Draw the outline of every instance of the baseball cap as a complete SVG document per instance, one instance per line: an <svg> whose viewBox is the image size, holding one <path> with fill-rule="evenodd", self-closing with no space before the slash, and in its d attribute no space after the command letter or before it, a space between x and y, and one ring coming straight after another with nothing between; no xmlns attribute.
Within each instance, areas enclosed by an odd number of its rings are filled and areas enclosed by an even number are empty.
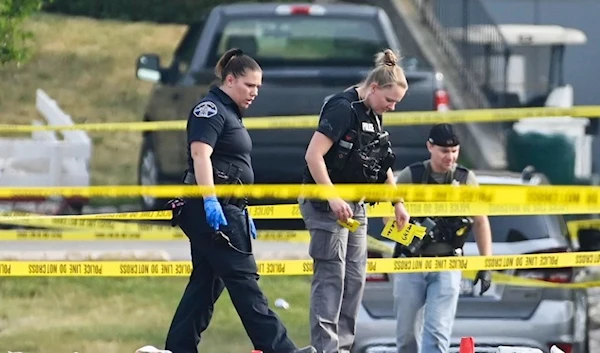
<svg viewBox="0 0 600 353"><path fill-rule="evenodd" d="M436 125L431 128L429 135L428 141L432 144L437 145L443 147L452 147L456 146L460 144L459 139L453 129L452 125L446 123L442 123Z"/></svg>

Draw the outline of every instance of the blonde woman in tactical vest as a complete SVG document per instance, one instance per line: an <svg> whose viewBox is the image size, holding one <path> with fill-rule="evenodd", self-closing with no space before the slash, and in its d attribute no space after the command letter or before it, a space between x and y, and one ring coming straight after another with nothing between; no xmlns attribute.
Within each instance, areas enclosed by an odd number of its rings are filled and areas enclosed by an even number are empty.
<svg viewBox="0 0 600 353"><path fill-rule="evenodd" d="M340 183L386 183L395 185L392 169L395 158L390 147L390 135L382 129L382 114L393 109L403 98L408 88L407 80L392 50L388 49L376 55L375 67L362 83L335 94L322 107L319 124L308 146L305 157L307 165L304 175L304 184L334 185ZM356 319L365 284L367 253L367 218L364 202L351 202L338 198L326 200L311 200L299 198L302 216L311 236L309 253L314 262L310 306L310 325L311 343L319 353L349 352L355 340ZM408 222L409 216L402 201L394 202L395 217L401 228ZM359 224L354 231L339 224L352 219Z"/></svg>

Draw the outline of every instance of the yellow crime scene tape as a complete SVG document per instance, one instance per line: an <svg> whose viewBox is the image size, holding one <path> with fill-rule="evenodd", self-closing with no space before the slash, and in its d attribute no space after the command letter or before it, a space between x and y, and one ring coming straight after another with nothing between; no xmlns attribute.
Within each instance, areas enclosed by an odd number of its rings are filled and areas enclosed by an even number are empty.
<svg viewBox="0 0 600 353"><path fill-rule="evenodd" d="M134 221L169 220L171 219L171 210L161 210L159 211L139 211L131 212L109 213L86 214L78 215L50 215L19 211L0 211L0 220L20 220L41 219L48 220L53 219L62 221L55 221L58 222L71 223L76 224L75 220L111 220L126 221L130 220ZM117 222L121 224L125 222ZM167 226L163 226L165 229Z"/></svg>
<svg viewBox="0 0 600 353"><path fill-rule="evenodd" d="M575 117L600 117L600 106L576 106L571 108L553 108L549 107L537 108L470 109L441 112L433 111L393 112L385 113L385 126L430 125L444 122L453 123L478 123L516 121L523 118L546 118L570 116ZM38 131L58 131L77 130L94 132L103 131L160 131L185 130L186 120L177 120L175 121L140 122L98 123L86 123L67 126L23 125L0 124L0 132L7 133L18 133ZM285 116L251 117L244 118L244 124L248 130L261 129L279 129L312 128L316 127L318 123L318 115L306 115L304 116Z"/></svg>
<svg viewBox="0 0 600 353"><path fill-rule="evenodd" d="M166 185L144 186L139 185L72 187L0 187L0 198L69 196L98 197L137 197L145 195L161 198L170 197L198 197L209 192L219 196L246 197L253 199L269 198L276 199L294 199L300 197L316 199L326 199L337 197L352 201L364 200L377 201L393 200L400 198L412 202L475 202L493 204L511 204L569 206L600 206L600 186L540 186L486 185L475 186L465 185L404 184L397 186L382 184L373 185L357 184L345 184L333 186L317 185L287 184L257 185L217 185L213 188L194 185Z"/></svg>
<svg viewBox="0 0 600 353"><path fill-rule="evenodd" d="M368 259L367 266L367 273L433 272L458 270L463 271L554 268L600 266L600 252L581 252L579 253L557 253L513 255L422 258L398 258ZM189 276L192 268L191 262L187 261L5 261L0 263L0 276L88 276L117 277L140 276ZM258 271L260 275L308 275L313 273L312 260L263 260L257 262Z"/></svg>
<svg viewBox="0 0 600 353"><path fill-rule="evenodd" d="M14 230L0 231L0 240L113 240L119 239L128 240L180 240L186 238L180 229L169 225L152 223L123 222L123 220L143 221L148 220L170 220L171 210L163 211L147 211L137 212L55 216L34 214L23 212L0 212L0 224L12 226L47 228L56 230L52 232L44 232L40 230ZM445 203L441 202L425 203L409 203L405 205L411 217L442 216L487 215L491 216L508 215L600 213L600 206L594 207L579 206L525 205L520 204L494 205L478 203ZM299 206L292 204L277 205L249 206L251 216L256 219L301 219ZM282 231L266 230L258 233L258 239L266 241L308 241L308 234L301 231ZM393 217L395 211L391 205L381 203L367 207L368 218ZM573 221L585 225L591 221ZM570 230L572 235L578 234Z"/></svg>
<svg viewBox="0 0 600 353"><path fill-rule="evenodd" d="M192 266L190 262L182 261L167 261L163 262L147 261L37 261L33 262L27 261L6 261L0 263L0 277L187 277L191 274ZM582 289L600 287L600 281L586 281L571 283L555 283L505 274L493 271L492 276L492 281L497 284L525 287ZM285 261L257 261L257 267L260 275L312 275L312 260L287 260ZM389 259L369 259L368 263L369 273L386 273L376 268L384 261L389 261ZM473 280L477 270L463 270L463 277ZM397 265L396 268L409 267L405 265ZM396 270L392 272L411 272L404 270Z"/></svg>
<svg viewBox="0 0 600 353"><path fill-rule="evenodd" d="M498 284L502 284L514 286L525 287L554 288L581 289L600 287L600 281L595 280L569 283L557 283L528 278L509 275L494 271L492 274L492 282ZM476 271L463 271L463 277L473 280L475 279Z"/></svg>
<svg viewBox="0 0 600 353"><path fill-rule="evenodd" d="M570 237L572 242L579 245L579 230L586 230L590 229L595 230L600 230L600 219L587 219L585 220L572 220L566 222L568 231Z"/></svg>
<svg viewBox="0 0 600 353"><path fill-rule="evenodd" d="M0 241L46 240L79 241L122 240L161 241L186 240L188 239L180 229L174 229L170 232L156 231L119 231L103 230L81 229L68 230L62 229L13 229L9 230L0 230ZM296 230L259 230L257 233L257 239L263 241L276 241L299 242L305 243L309 241L310 237L308 231Z"/></svg>
<svg viewBox="0 0 600 353"><path fill-rule="evenodd" d="M0 214L0 224L18 226L51 228L50 230L40 229L0 230L0 241L23 240L63 240L67 241L106 240L133 240L156 241L166 241L188 239L179 227L172 227L168 225L109 221L94 219L97 215L75 216L55 216L33 215L20 212L6 212ZM307 242L309 238L307 231L279 230L258 230L257 239L263 241L276 241ZM159 211L166 213L170 218L170 211ZM150 211L151 214L156 215L157 211Z"/></svg>
<svg viewBox="0 0 600 353"><path fill-rule="evenodd" d="M75 218L81 216L63 216L25 215L21 212L8 212L4 213L0 213L0 224L17 226L36 227L43 227L57 229L81 229L98 230L116 232L162 232L166 237L170 234L178 234L180 231L178 227L172 227L169 225L144 223L122 222L90 218Z"/></svg>
<svg viewBox="0 0 600 353"><path fill-rule="evenodd" d="M0 224L19 226L52 228L48 229L32 229L0 230L0 241L21 240L63 240L67 241L106 240L129 240L166 241L187 239L180 227L172 227L168 225L107 221L90 218L76 218L82 216L40 216L28 214L21 212L6 212L0 214ZM265 241L308 241L308 231L267 230L258 230L257 239ZM151 211L154 215L157 211Z"/></svg>
<svg viewBox="0 0 600 353"><path fill-rule="evenodd" d="M14 230L0 230L0 241L47 240L78 241L116 240L134 240L157 241L180 240L185 238L184 232L175 233L171 234L167 233L150 231L146 232L141 232L127 231L123 232L106 230L94 230L80 229L74 230L52 229L18 229Z"/></svg>
<svg viewBox="0 0 600 353"><path fill-rule="evenodd" d="M577 234L577 232L581 229L589 229L600 230L600 219L589 219L585 220L578 220L568 221L567 224L568 229L570 234Z"/></svg>
<svg viewBox="0 0 600 353"><path fill-rule="evenodd" d="M175 229L169 232L157 231L139 231L135 232L127 231L114 231L108 230L86 229L65 230L63 229L19 229L15 230L0 230L0 241L30 241L35 240L66 241L95 241L110 240L163 241L188 240L183 232L178 229ZM308 231L304 230L257 230L257 240L271 242L287 242L308 243L310 240L310 235ZM367 247L369 251L377 251L383 254L391 254L392 251L390 247L371 236L367 236Z"/></svg>
<svg viewBox="0 0 600 353"><path fill-rule="evenodd" d="M550 214L589 214L600 213L600 205L554 205L550 204L532 205L509 203L488 204L479 202L406 202L405 206L412 217L435 216L472 216L485 215L492 216ZM88 225L96 227L107 227L114 230L135 229L135 231L144 230L167 230L171 226L151 224L144 224L138 227L137 223L117 222L127 220L137 221L162 220L171 220L171 211L166 209L161 211L146 211L115 213L106 213L79 215L45 215L22 212L0 212L0 224L15 224L22 221L35 221L45 225L49 224L69 226ZM253 219L302 219L298 204L278 204L272 205L248 206L249 212ZM390 217L394 215L394 208L388 203L380 203L373 205L367 205L366 210L369 218ZM125 224L130 226L119 226L119 224ZM22 225L36 224L31 222Z"/></svg>

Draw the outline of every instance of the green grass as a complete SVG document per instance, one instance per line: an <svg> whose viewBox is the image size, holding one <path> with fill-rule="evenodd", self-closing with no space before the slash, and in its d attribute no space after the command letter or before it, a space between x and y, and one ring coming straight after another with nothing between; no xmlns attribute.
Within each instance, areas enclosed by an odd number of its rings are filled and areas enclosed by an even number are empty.
<svg viewBox="0 0 600 353"><path fill-rule="evenodd" d="M137 80L134 73L136 58L143 53L153 52L161 55L161 63L168 64L171 60L171 54L186 27L177 25L160 25L149 23L133 23L45 14L39 14L29 19L25 26L35 35L31 44L34 55L30 61L19 67L14 64L0 67L0 124L31 124L32 120L44 119L35 110L35 92L39 87L57 101L60 107L78 123L122 122L141 121L147 100L152 88L152 84ZM91 162L91 182L96 185L105 184L111 185L136 184L137 176L137 162L141 140L141 132L92 132L93 154Z"/></svg>
<svg viewBox="0 0 600 353"><path fill-rule="evenodd" d="M29 353L56 352L116 353L131 352L144 345L153 345L162 349L172 316L187 282L187 278L7 278L0 281L0 350L20 351ZM308 344L309 336L307 324L308 316L307 312L309 296L309 276L296 277L264 277L259 281L272 308L281 317L295 343L301 346ZM248 352L253 348L225 290L217 303L211 324L205 333L199 346L201 351L210 352L233 353ZM288 310L276 309L273 303L279 296L291 303Z"/></svg>

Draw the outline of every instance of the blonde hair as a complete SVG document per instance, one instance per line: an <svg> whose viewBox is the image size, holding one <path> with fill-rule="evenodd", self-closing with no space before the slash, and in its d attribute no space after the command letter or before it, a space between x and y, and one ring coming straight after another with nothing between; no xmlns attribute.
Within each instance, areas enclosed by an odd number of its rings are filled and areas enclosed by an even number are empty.
<svg viewBox="0 0 600 353"><path fill-rule="evenodd" d="M398 65L398 57L391 49L387 49L381 52L380 52L375 55L375 67L368 75L362 83L362 86L368 86L373 83L375 83L381 87L387 87L395 84L405 89L409 87L402 67Z"/></svg>

